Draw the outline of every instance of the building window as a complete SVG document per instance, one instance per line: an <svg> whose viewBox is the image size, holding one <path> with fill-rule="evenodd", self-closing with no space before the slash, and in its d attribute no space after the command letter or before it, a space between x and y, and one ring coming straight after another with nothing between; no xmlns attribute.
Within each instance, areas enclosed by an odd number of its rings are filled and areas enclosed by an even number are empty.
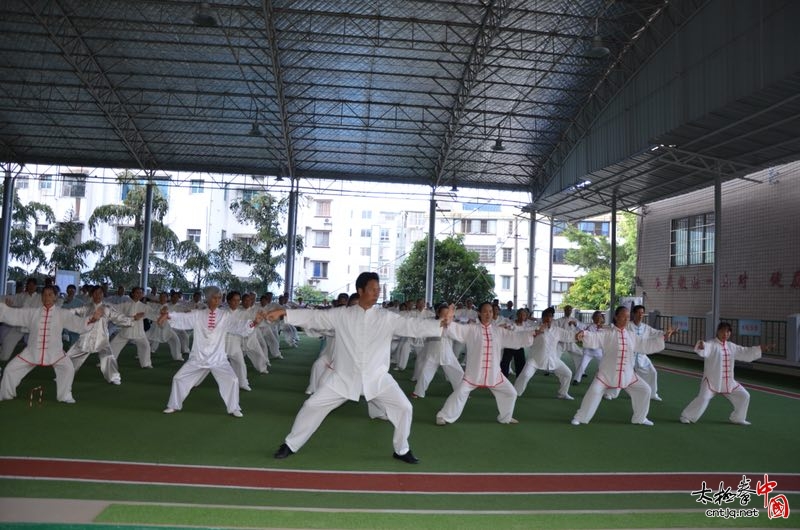
<svg viewBox="0 0 800 530"><path fill-rule="evenodd" d="M361 237L366 238L371 238L371 229L361 229L360 233Z"/></svg>
<svg viewBox="0 0 800 530"><path fill-rule="evenodd" d="M26 178L18 178L15 185L16 189L28 189L29 187L29 180Z"/></svg>
<svg viewBox="0 0 800 530"><path fill-rule="evenodd" d="M372 211L370 210L363 210L361 213L361 218L364 219L371 219L372 217Z"/></svg>
<svg viewBox="0 0 800 530"><path fill-rule="evenodd" d="M328 278L328 262L318 261L311 261L312 271L312 278Z"/></svg>
<svg viewBox="0 0 800 530"><path fill-rule="evenodd" d="M313 231L314 243L314 247L330 247L330 231Z"/></svg>
<svg viewBox="0 0 800 530"><path fill-rule="evenodd" d="M331 217L331 202L333 201L327 200L319 200L315 201L316 205L316 209L315 216L320 217Z"/></svg>
<svg viewBox="0 0 800 530"><path fill-rule="evenodd" d="M497 234L496 220L486 219L461 219L461 232L468 234Z"/></svg>
<svg viewBox="0 0 800 530"><path fill-rule="evenodd" d="M86 183L86 179L79 177L65 177L62 184L62 197L71 197L80 198L85 197Z"/></svg>
<svg viewBox="0 0 800 530"><path fill-rule="evenodd" d="M559 249L555 248L557 249L553 249L553 264L566 264L566 256L568 249Z"/></svg>
<svg viewBox="0 0 800 530"><path fill-rule="evenodd" d="M572 284L572 282L568 282L553 280L552 285L552 292L557 293L563 293L568 291Z"/></svg>
<svg viewBox="0 0 800 530"><path fill-rule="evenodd" d="M204 180L191 180L190 183L191 184L190 189L191 194L199 194L203 193L204 184Z"/></svg>
<svg viewBox="0 0 800 530"><path fill-rule="evenodd" d="M511 263L512 261L512 255L513 249L511 248L503 248L502 251L502 262L505 263Z"/></svg>
<svg viewBox="0 0 800 530"><path fill-rule="evenodd" d="M190 240L199 245L200 243L201 234L201 230L199 229L187 229L187 234L185 239Z"/></svg>
<svg viewBox="0 0 800 530"><path fill-rule="evenodd" d="M409 226L424 226L427 222L427 215L423 212L408 212L408 218L407 216Z"/></svg>
<svg viewBox="0 0 800 530"><path fill-rule="evenodd" d="M554 236L555 236L559 235L565 231L568 225L565 221L563 221L555 220L552 225L552 231Z"/></svg>
<svg viewBox="0 0 800 530"><path fill-rule="evenodd" d="M52 193L53 183L53 175L41 175L39 181L39 189L46 193Z"/></svg>
<svg viewBox="0 0 800 530"><path fill-rule="evenodd" d="M35 233L38 234L42 232L46 231L50 228L48 224L36 224L35 227Z"/></svg>
<svg viewBox="0 0 800 530"><path fill-rule="evenodd" d="M388 228L381 228L380 231L380 241L383 242L388 242L390 238L390 232Z"/></svg>
<svg viewBox="0 0 800 530"><path fill-rule="evenodd" d="M480 263L494 263L495 261L496 250L494 246L466 246L467 250L478 254L478 258Z"/></svg>
<svg viewBox="0 0 800 530"><path fill-rule="evenodd" d="M714 241L715 229L713 213L706 213L672 220L671 225L671 236L670 263L672 267L692 265L710 264L714 263Z"/></svg>
<svg viewBox="0 0 800 530"><path fill-rule="evenodd" d="M259 195L260 191L259 189L241 189L241 199L244 201L251 202Z"/></svg>
<svg viewBox="0 0 800 530"><path fill-rule="evenodd" d="M360 250L360 255L368 257L371 256L371 248L369 247L361 247Z"/></svg>
<svg viewBox="0 0 800 530"><path fill-rule="evenodd" d="M395 221L396 215L394 212L381 212L381 216L384 222L391 222Z"/></svg>
<svg viewBox="0 0 800 530"><path fill-rule="evenodd" d="M507 276L503 275L502 277L501 275L501 289L506 290L510 290L511 288L511 276Z"/></svg>
<svg viewBox="0 0 800 530"><path fill-rule="evenodd" d="M577 224L577 228L581 231L585 233L597 236L604 236L608 237L610 232L609 229L610 223L606 221L602 222L582 221Z"/></svg>
<svg viewBox="0 0 800 530"><path fill-rule="evenodd" d="M253 246L254 238L253 236L233 236L237 241L241 241L244 245L252 247ZM233 258L237 261L243 261L243 256L237 253Z"/></svg>

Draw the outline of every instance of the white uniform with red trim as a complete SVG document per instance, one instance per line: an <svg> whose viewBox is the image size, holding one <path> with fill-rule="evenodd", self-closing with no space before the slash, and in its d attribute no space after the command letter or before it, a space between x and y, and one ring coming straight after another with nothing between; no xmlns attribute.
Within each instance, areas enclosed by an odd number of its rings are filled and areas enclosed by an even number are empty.
<svg viewBox="0 0 800 530"><path fill-rule="evenodd" d="M734 365L736 361L751 362L761 358L761 346L745 347L715 338L704 342L704 349L695 349L695 353L704 359L704 371L699 394L681 413L681 421L693 423L699 420L706 409L711 399L717 394L721 394L729 400L734 408L729 418L732 423L745 423L749 404L749 394L734 378Z"/></svg>
<svg viewBox="0 0 800 530"><path fill-rule="evenodd" d="M394 451L402 456L409 451L408 438L410 434L413 407L395 379L389 374L391 340L394 335L418 337L439 336L441 332L440 321L434 320L404 318L393 312L379 307L364 309L359 304L340 309L332 310L287 309L285 318L288 323L305 328L320 330L335 330L336 335L333 356L333 365L327 376L317 389L303 404L285 441L289 448L295 452L303 446L328 414L347 400L358 401L362 395L381 410L394 427L393 442Z"/></svg>
<svg viewBox="0 0 800 530"><path fill-rule="evenodd" d="M574 421L581 423L588 423L594 415L605 390L619 388L625 390L630 396L633 410L632 423L638 424L646 422L649 410L650 386L638 378L634 372L635 352L646 354L655 353L664 349L664 339L662 335L647 337L638 337L629 330L613 326L594 332L585 332L583 336L583 346L590 348L602 348L603 354L597 373L582 401L580 408L574 416Z"/></svg>
<svg viewBox="0 0 800 530"><path fill-rule="evenodd" d="M189 357L173 378L171 392L167 407L174 410L180 410L184 401L192 389L203 381L210 371L218 385L220 394L225 403L228 413L239 412L239 381L228 359L225 349L226 334L232 333L247 337L253 332L255 327L252 320L239 320L229 310L218 308L213 311L209 309L195 310L188 313L170 314L170 322L173 329L193 330L194 338Z"/></svg>
<svg viewBox="0 0 800 530"><path fill-rule="evenodd" d="M500 365L504 348L516 349L531 346L533 342L533 333L527 330L523 331L510 330L492 324L486 325L479 322L474 324L450 324L444 336L465 343L467 349L465 375L458 387L448 398L442 408L437 414L437 422L454 423L461 416L469 394L476 388L488 388L496 399L498 410L497 421L501 423L511 423L517 395L516 389L501 372Z"/></svg>
<svg viewBox="0 0 800 530"><path fill-rule="evenodd" d="M23 378L36 366L53 366L56 373L57 400L67 402L74 402L71 391L74 377L74 366L63 351L62 334L63 328L76 333L83 333L92 327L83 316L76 315L74 309L64 309L54 306L49 308L45 307L19 309L0 305L0 320L10 325L24 327L29 330L29 338L27 347L11 360L6 367L0 385L0 400L13 399L16 395L16 389Z"/></svg>
<svg viewBox="0 0 800 530"><path fill-rule="evenodd" d="M573 327L566 329L552 325L548 329L536 335L524 368L515 381L514 386L519 396L523 394L528 383L537 370L546 370L554 372L559 379L560 385L558 392L559 397L568 399L568 393L572 372L561 359L561 350L558 343L574 342L575 332Z"/></svg>

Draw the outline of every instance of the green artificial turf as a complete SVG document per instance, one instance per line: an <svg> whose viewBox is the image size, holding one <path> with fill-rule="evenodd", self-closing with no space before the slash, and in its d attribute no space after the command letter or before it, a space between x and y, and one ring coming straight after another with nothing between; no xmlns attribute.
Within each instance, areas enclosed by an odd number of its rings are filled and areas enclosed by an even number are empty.
<svg viewBox="0 0 800 530"><path fill-rule="evenodd" d="M798 473L800 466L795 447L800 435L800 422L786 420L797 416L799 400L752 390L749 418L754 424L746 428L728 423L730 404L722 397L715 398L698 424L684 425L677 421L680 411L696 395L700 379L660 371L659 392L665 401L652 403L649 417L657 424L650 428L630 424L630 401L624 394L614 402L603 401L591 424L577 427L569 425L590 380L569 389L576 401L556 400L557 378L537 373L515 407L519 425L498 425L494 397L486 390L474 391L459 422L441 428L433 420L451 389L440 373L433 381L426 398L414 400L414 418L410 443L421 464L412 467L391 458L391 424L368 419L365 401L349 402L333 412L299 453L281 462L270 456L283 439L304 399L310 365L318 352L318 341L304 337L298 349L284 349L285 359L273 361L270 375L249 374L252 391L240 394L245 418L237 419L227 415L214 381L210 376L188 396L181 413L162 415L169 394L171 379L179 366L162 347L153 357L154 370L139 369L130 346L121 355L122 386L105 384L91 358L77 375L73 390L77 405L56 403L52 368L36 368L20 385L17 399L0 403L3 436L0 455L285 469L443 473L456 472L580 473L595 472L701 472ZM103 513L103 522L168 525L194 524L191 513L202 512L209 518L199 526L272 526L288 528L446 528L471 528L472 521L484 528L620 528L730 526L781 526L783 520L726 520L705 518L688 491L684 494L518 495L441 495L302 492L59 481L0 479L0 497L100 499L119 502L196 504L195 508L146 505L114 505ZM521 516L404 514L407 509L437 511L542 510L559 512ZM794 378L746 371L739 380L796 391ZM296 510L307 508L389 511L385 514L313 514ZM655 362L700 373L701 363L659 356ZM413 390L412 365L404 372L392 372L406 392ZM219 513L208 505L228 505L237 515L227 522L217 520ZM30 391L39 385L44 389L43 404L29 403ZM601 516L562 511L604 510ZM241 506L278 508L266 512ZM652 514L629 513L641 509L658 511ZM800 501L797 495L788 495L791 504Z"/></svg>

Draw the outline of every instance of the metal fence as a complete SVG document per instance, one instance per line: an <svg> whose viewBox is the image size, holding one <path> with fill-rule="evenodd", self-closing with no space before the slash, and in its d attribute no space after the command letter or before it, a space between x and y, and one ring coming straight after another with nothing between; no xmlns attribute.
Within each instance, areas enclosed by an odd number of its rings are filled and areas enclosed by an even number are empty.
<svg viewBox="0 0 800 530"><path fill-rule="evenodd" d="M762 344L775 344L775 350L765 355L765 357L787 360L787 321L761 320L761 336L738 336L739 319L722 317L721 321L730 323L733 329L730 341L743 346L750 346ZM689 317L689 329L674 334L667 343L671 346L680 346L692 349L697 341L708 339L705 328L706 324L706 317ZM672 324L672 315L657 315L655 327L659 329L668 329Z"/></svg>

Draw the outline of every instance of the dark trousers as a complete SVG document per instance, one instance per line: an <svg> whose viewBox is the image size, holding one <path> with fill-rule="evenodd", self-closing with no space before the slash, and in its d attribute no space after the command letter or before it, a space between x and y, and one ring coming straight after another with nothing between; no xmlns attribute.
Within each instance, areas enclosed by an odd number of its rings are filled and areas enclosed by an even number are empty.
<svg viewBox="0 0 800 530"><path fill-rule="evenodd" d="M509 349L507 348L503 350L502 359L500 365L502 374L503 373L508 379L510 364L513 358L514 364L514 371L517 377L521 374L526 362L525 357L524 349Z"/></svg>

